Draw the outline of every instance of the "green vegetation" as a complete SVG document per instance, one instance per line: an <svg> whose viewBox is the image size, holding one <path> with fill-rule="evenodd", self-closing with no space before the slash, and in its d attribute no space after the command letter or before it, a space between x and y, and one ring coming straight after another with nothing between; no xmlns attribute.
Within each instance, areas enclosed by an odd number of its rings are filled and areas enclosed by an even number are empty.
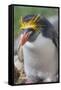
<svg viewBox="0 0 61 90"><path fill-rule="evenodd" d="M56 8L44 8L40 7L42 8L38 7L29 7L19 6L15 6L14 9L14 37L16 38L18 35L20 31L19 26L19 21L21 16L23 16L33 14L37 14L35 15L39 14L44 16L47 17L55 15L59 14L58 13L58 9Z"/></svg>

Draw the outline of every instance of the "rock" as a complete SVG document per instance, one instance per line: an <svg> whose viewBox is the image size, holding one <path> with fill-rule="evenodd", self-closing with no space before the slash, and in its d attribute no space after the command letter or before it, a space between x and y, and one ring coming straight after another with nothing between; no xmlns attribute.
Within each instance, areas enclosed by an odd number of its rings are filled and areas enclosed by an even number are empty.
<svg viewBox="0 0 61 90"><path fill-rule="evenodd" d="M17 68L14 66L14 83L16 83L20 75L20 74Z"/></svg>

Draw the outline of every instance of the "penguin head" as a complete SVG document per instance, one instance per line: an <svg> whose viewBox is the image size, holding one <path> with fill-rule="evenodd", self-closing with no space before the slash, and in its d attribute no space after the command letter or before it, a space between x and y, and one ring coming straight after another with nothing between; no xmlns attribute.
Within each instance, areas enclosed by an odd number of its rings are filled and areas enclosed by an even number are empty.
<svg viewBox="0 0 61 90"><path fill-rule="evenodd" d="M28 41L31 41L29 42L34 41L35 37L36 38L35 34L39 31L39 26L40 26L38 22L40 20L40 16L38 15L28 15L24 17L21 17L20 22L20 26L21 34L24 35L24 33L28 33L29 34Z"/></svg>
<svg viewBox="0 0 61 90"><path fill-rule="evenodd" d="M37 37L40 31L40 27L41 29L43 27L43 23L40 23L40 15L28 15L24 17L21 17L20 24L20 26L21 34L24 35L24 33L28 33L29 35L28 41L30 41L30 42L35 40Z"/></svg>

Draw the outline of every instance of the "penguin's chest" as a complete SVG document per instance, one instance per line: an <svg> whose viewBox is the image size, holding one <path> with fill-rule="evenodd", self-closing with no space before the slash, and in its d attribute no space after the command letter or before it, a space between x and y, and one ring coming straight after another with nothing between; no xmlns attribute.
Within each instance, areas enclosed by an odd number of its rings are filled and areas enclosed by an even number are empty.
<svg viewBox="0 0 61 90"><path fill-rule="evenodd" d="M51 71L52 68L55 68L56 64L55 62L56 58L56 48L52 41L52 40L49 39L44 37L40 34L37 39L33 42L32 43L28 42L24 45L23 49L24 55L24 64L25 70L26 72L33 71L33 70L36 71L40 71L44 72L47 71L47 72Z"/></svg>

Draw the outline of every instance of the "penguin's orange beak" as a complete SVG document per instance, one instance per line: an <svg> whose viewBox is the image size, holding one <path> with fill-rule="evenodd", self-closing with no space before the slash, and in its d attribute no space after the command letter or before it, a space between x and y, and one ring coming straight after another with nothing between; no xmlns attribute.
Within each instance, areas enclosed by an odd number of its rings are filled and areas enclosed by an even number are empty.
<svg viewBox="0 0 61 90"><path fill-rule="evenodd" d="M20 40L20 45L24 46L23 45L29 40L29 33L27 32L28 33L25 32L21 35Z"/></svg>

